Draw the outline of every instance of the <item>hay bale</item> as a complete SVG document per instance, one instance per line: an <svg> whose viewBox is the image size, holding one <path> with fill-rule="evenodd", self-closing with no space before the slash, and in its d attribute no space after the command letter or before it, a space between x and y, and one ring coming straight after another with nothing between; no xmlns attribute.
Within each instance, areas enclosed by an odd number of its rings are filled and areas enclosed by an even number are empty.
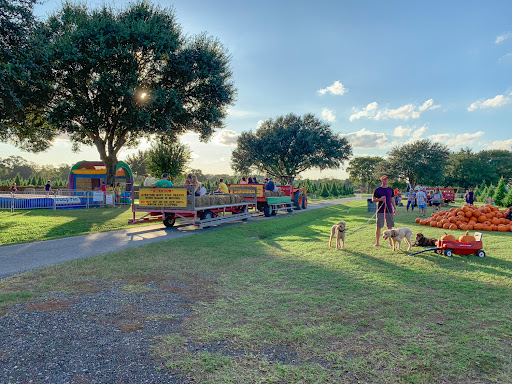
<svg viewBox="0 0 512 384"><path fill-rule="evenodd" d="M197 207L201 207L208 206L208 202L209 202L208 196L196 196L195 199L195 206Z"/></svg>

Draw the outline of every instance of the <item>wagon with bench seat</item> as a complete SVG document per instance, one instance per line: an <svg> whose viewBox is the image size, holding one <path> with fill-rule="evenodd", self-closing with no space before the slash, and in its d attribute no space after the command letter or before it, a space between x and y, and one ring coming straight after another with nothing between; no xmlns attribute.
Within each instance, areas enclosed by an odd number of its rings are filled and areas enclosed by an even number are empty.
<svg viewBox="0 0 512 384"><path fill-rule="evenodd" d="M246 220L255 213L249 210L257 205L256 189L247 185L242 188L237 188L237 194L233 193L233 188L229 187L230 193L224 194L216 194L201 196L194 196L193 187L180 187L160 188L142 187L137 191L133 191L132 198L132 206L133 218L128 222L131 224L143 221L162 221L166 227L173 227L178 219L201 228L238 220ZM138 212L146 212L143 216L136 218Z"/></svg>

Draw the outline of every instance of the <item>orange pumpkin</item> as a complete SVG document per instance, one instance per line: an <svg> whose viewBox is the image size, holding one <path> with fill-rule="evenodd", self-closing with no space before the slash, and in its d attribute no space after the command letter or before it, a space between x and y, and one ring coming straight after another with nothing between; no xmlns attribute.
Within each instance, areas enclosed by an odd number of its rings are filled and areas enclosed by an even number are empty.
<svg viewBox="0 0 512 384"><path fill-rule="evenodd" d="M467 224L467 229L469 230L473 230L474 228L474 224L473 226L472 222L471 222Z"/></svg>
<svg viewBox="0 0 512 384"><path fill-rule="evenodd" d="M474 229L477 230L482 230L483 226L483 224L479 223L478 223L474 225Z"/></svg>
<svg viewBox="0 0 512 384"><path fill-rule="evenodd" d="M466 224L461 224L458 228L465 231L466 230L468 230L468 228Z"/></svg>
<svg viewBox="0 0 512 384"><path fill-rule="evenodd" d="M450 225L449 223L444 223L443 225L443 229L449 229Z"/></svg>
<svg viewBox="0 0 512 384"><path fill-rule="evenodd" d="M449 228L449 229L454 230L458 229L457 225L452 223Z"/></svg>
<svg viewBox="0 0 512 384"><path fill-rule="evenodd" d="M491 231L491 229L489 225L483 225L482 230L485 231Z"/></svg>
<svg viewBox="0 0 512 384"><path fill-rule="evenodd" d="M440 239L440 240L445 241L456 241L456 239L454 235L445 233L445 235L443 235Z"/></svg>
<svg viewBox="0 0 512 384"><path fill-rule="evenodd" d="M503 225L499 225L498 227L498 231L501 232L507 232L508 230L508 226Z"/></svg>
<svg viewBox="0 0 512 384"><path fill-rule="evenodd" d="M437 226L438 228L442 228L443 227L443 223L439 221L438 223L437 221Z"/></svg>
<svg viewBox="0 0 512 384"><path fill-rule="evenodd" d="M478 217L478 221L481 223L483 223L488 220L487 219L486 215L482 214L482 215Z"/></svg>
<svg viewBox="0 0 512 384"><path fill-rule="evenodd" d="M474 236L470 236L469 233L469 231L468 231L464 234L466 235L461 235L459 238L459 242L468 243L475 242L476 240Z"/></svg>
<svg viewBox="0 0 512 384"><path fill-rule="evenodd" d="M420 223L420 218L417 218L415 221L415 223Z"/></svg>
<svg viewBox="0 0 512 384"><path fill-rule="evenodd" d="M424 219L420 220L420 225L426 225L426 221L427 220Z"/></svg>
<svg viewBox="0 0 512 384"><path fill-rule="evenodd" d="M430 223L431 228L432 227L436 227L437 226L437 222L434 220L433 219Z"/></svg>

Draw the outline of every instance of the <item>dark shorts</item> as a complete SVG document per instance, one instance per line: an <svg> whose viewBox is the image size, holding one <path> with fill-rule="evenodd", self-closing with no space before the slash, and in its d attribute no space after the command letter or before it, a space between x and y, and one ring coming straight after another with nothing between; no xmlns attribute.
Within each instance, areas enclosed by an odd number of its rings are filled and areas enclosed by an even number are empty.
<svg viewBox="0 0 512 384"><path fill-rule="evenodd" d="M441 202L432 202L432 206L433 205L437 206L441 204Z"/></svg>
<svg viewBox="0 0 512 384"><path fill-rule="evenodd" d="M383 228L385 223L387 227L394 227L394 217L392 213L377 213L377 228Z"/></svg>

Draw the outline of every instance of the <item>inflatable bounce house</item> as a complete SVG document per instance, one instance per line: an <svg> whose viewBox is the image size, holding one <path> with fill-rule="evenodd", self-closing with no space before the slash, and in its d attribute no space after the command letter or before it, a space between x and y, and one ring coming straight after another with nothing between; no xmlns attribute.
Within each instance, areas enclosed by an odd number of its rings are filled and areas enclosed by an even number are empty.
<svg viewBox="0 0 512 384"><path fill-rule="evenodd" d="M71 190L96 190L100 188L103 181L106 181L106 168L103 162L99 161L82 161L77 163L71 168L68 181L68 188ZM131 192L133 184L133 174L128 164L121 161L117 163L116 180L116 184L119 183L124 192Z"/></svg>

